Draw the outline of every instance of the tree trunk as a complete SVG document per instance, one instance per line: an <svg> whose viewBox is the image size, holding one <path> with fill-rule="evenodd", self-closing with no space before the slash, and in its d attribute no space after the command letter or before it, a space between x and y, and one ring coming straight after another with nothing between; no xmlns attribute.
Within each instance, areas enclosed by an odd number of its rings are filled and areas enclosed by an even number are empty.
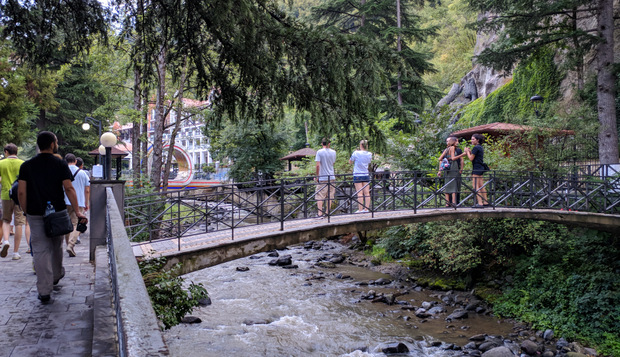
<svg viewBox="0 0 620 357"><path fill-rule="evenodd" d="M142 78L140 70L137 65L134 70L134 101L133 105L134 109L139 115L135 116L132 121L132 135L131 139L132 149L132 169L133 173L132 175L134 188L141 187L140 162L141 153L140 146L141 123L142 107L141 82Z"/></svg>
<svg viewBox="0 0 620 357"><path fill-rule="evenodd" d="M162 172L163 140L163 135L165 123L165 116L166 112L165 103L166 86L165 82L166 58L166 50L163 45L157 59L157 88L155 113L156 115L153 128L152 159L151 182L155 191L160 191Z"/></svg>
<svg viewBox="0 0 620 357"><path fill-rule="evenodd" d="M402 49L401 46L401 37L400 33L401 27L401 11L400 0L396 0L397 22L397 27L399 32L397 38L397 51L400 53ZM402 83L400 77L401 77L401 73L399 71L398 75L397 90L398 105L402 106Z"/></svg>
<svg viewBox="0 0 620 357"><path fill-rule="evenodd" d="M599 129L599 159L601 164L615 164L619 163L618 139L618 133L616 120L615 99L615 81L612 69L614 57L614 45L613 32L614 28L613 9L613 0L598 0L598 7L597 15L598 25L598 33L602 41L597 47L597 90Z"/></svg>
<svg viewBox="0 0 620 357"><path fill-rule="evenodd" d="M184 120L183 115L183 106L184 90L185 82L187 74L187 56L184 59L184 67L179 82L179 86L176 109L176 118L175 125L170 137L168 152L164 168L165 173L169 173L171 167L176 137L181 128L182 122ZM162 187L166 190L168 186L168 181L169 175L167 174L162 178Z"/></svg>

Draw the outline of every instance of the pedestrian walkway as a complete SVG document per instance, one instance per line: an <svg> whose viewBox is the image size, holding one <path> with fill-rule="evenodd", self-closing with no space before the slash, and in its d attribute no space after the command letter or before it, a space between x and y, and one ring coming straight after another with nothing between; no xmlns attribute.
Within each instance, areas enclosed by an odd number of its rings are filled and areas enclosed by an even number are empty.
<svg viewBox="0 0 620 357"><path fill-rule="evenodd" d="M91 356L93 335L93 305L95 268L89 261L89 241L87 232L81 238L81 244L74 246L77 256L72 258L65 252L63 258L63 263L66 271L65 276L58 285L61 289L52 293L54 301L51 305L44 305L37 299L36 276L33 271L31 255L26 253L27 247L24 237L19 251L22 257L20 260L11 260L12 254L8 254L6 258L0 258L0 335L3 343L0 348L0 357L59 356ZM14 251L11 245L10 252Z"/></svg>

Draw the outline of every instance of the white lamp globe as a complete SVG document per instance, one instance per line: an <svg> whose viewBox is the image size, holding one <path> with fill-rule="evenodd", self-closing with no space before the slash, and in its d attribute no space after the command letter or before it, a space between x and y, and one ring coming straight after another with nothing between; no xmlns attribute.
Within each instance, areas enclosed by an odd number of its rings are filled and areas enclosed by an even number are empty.
<svg viewBox="0 0 620 357"><path fill-rule="evenodd" d="M101 135L100 142L104 147L112 147L117 143L117 139L115 135L111 132L107 132Z"/></svg>
<svg viewBox="0 0 620 357"><path fill-rule="evenodd" d="M105 146L101 145L100 145L98 149L99 153L101 156L105 156L106 152Z"/></svg>
<svg viewBox="0 0 620 357"><path fill-rule="evenodd" d="M82 129L85 131L88 131L90 128L90 124L86 122L85 121L82 125Z"/></svg>

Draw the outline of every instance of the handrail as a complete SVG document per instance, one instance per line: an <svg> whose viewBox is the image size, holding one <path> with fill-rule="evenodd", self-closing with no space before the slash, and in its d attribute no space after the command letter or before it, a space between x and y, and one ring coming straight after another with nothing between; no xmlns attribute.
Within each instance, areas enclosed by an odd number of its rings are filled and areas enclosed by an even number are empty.
<svg viewBox="0 0 620 357"><path fill-rule="evenodd" d="M282 231L285 226L285 222L316 217L317 207L315 194L316 184L313 176L293 180L277 179L216 185L211 187L210 193L200 189L179 190L125 197L125 226L132 242L151 241L162 239L178 239L180 248L180 238L215 231L230 230L234 240L234 230L240 227L278 222ZM484 184L491 205L488 209L506 208L551 209L620 214L620 175L612 169L590 169L586 172L614 173L600 176L582 175L574 172L520 172L492 171L485 175ZM443 208L446 202L447 180L436 176L436 171L375 172L369 183L371 199L370 207L359 206L373 214L377 212ZM329 181L328 190L335 190L335 201L327 214L328 221L334 216L353 214L357 206L357 191L353 184L352 175L337 175ZM477 193L474 189L469 174L461 178L459 185L460 200L456 209L472 206Z"/></svg>

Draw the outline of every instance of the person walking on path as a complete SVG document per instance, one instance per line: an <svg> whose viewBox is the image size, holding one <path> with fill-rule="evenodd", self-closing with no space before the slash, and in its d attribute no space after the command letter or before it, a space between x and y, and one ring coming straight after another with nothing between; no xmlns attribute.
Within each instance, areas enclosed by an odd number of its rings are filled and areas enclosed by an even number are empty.
<svg viewBox="0 0 620 357"><path fill-rule="evenodd" d="M329 139L323 137L322 142L323 148L317 151L315 159L316 165L316 176L315 180L317 181L316 192L316 196L318 212L317 214L318 218L324 218L329 212L331 202L335 196L335 186L329 182L335 180L334 165L336 158L336 151L330 148L331 143ZM325 202L325 210L322 209Z"/></svg>
<svg viewBox="0 0 620 357"><path fill-rule="evenodd" d="M34 266L37 278L38 297L43 304L52 303L51 294L54 286L64 277L62 244L63 236L48 237L45 231L43 217L49 201L57 212L67 209L64 199L65 192L80 222L85 224L89 221L79 210L76 192L71 182L72 174L66 162L54 156L58 149L58 142L55 134L44 130L37 137L38 155L22 164L19 174L18 198L21 206L26 215L31 228L31 243Z"/></svg>
<svg viewBox="0 0 620 357"><path fill-rule="evenodd" d="M368 151L368 140L361 140L359 144L359 150L355 150L350 157L349 163L354 165L353 172L353 180L357 195L358 209L355 213L364 213L369 211L371 202L369 183L370 179L368 167L372 159L372 153Z"/></svg>
<svg viewBox="0 0 620 357"><path fill-rule="evenodd" d="M10 246L9 239L11 228L11 222L14 221L15 230L14 231L14 247L12 259L17 260L21 258L19 251L23 231L23 227L26 223L26 218L20 207L10 198L9 192L13 183L16 179L19 173L20 167L24 161L17 157L18 149L15 144L9 143L4 148L5 159L0 160L0 180L2 187L0 195L2 203L2 245L0 249L0 257L6 257Z"/></svg>
<svg viewBox="0 0 620 357"><path fill-rule="evenodd" d="M74 154L69 153L65 155L65 159L71 171L73 180L72 184L75 189L80 213L84 215L87 210L89 209L88 204L90 197L90 182L87 174L77 166L77 160ZM65 235L65 241L67 245L66 250L70 257L75 257L76 255L74 248L80 233L77 229L78 218L66 194L64 198L71 221L75 229L69 234Z"/></svg>
<svg viewBox="0 0 620 357"><path fill-rule="evenodd" d="M473 149L466 147L465 152L472 164L472 174L473 188L476 193L477 204L474 205L475 208L481 208L489 206L486 189L485 190L483 175L485 171L484 164L484 151L482 144L484 141L484 137L480 134L473 134L470 142L474 145Z"/></svg>
<svg viewBox="0 0 620 357"><path fill-rule="evenodd" d="M459 191L459 182L463 164L462 153L457 152L457 146L458 139L455 137L448 137L446 140L446 145L447 147L439 157L439 162L446 158L450 164L450 168L447 170L443 170L446 182L445 185L445 189L446 207L456 207L458 203L457 199L457 195ZM437 175L441 176L442 171L440 170Z"/></svg>

